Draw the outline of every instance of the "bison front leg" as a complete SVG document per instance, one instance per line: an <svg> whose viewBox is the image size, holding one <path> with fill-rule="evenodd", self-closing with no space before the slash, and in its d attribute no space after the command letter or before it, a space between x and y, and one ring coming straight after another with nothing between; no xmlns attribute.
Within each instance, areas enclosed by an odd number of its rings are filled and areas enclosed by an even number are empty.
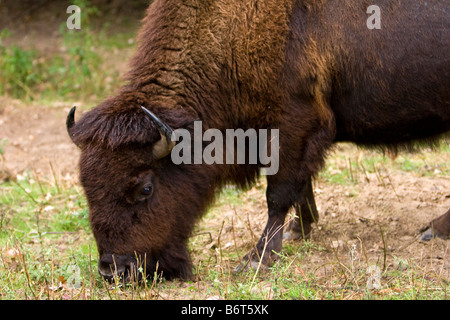
<svg viewBox="0 0 450 320"><path fill-rule="evenodd" d="M278 254L281 250L282 246L284 222L287 213L292 204L291 199L287 193L288 183L286 186L280 185L275 186L270 183L270 179L268 179L269 183L266 191L266 195L268 207L268 220L262 235L256 245L244 258L241 264L237 267L236 271L241 271L248 268L251 268L255 270L262 269L266 269L278 258Z"/></svg>
<svg viewBox="0 0 450 320"><path fill-rule="evenodd" d="M284 240L288 240L309 239L312 227L312 223L317 223L319 219L319 216L316 205L313 191L312 186L311 179L309 179L306 185L303 189L300 200L299 202L294 204L295 213L295 217L288 224L285 230L283 238Z"/></svg>
<svg viewBox="0 0 450 320"><path fill-rule="evenodd" d="M322 119L313 105L305 105L298 101L280 117L279 154L279 169L276 174L267 176L268 186L266 192L266 196L268 208L268 220L262 235L256 245L244 258L242 264L236 269L241 270L249 267L258 269L267 268L277 259L282 247L283 230L287 213L292 206L298 204L302 215L302 221L307 221L308 227L314 218L318 217L311 185L311 177L319 171L323 164L326 152L333 142L335 134L335 128L333 118L327 119ZM294 225L294 230L302 230ZM312 214L308 219L307 212Z"/></svg>

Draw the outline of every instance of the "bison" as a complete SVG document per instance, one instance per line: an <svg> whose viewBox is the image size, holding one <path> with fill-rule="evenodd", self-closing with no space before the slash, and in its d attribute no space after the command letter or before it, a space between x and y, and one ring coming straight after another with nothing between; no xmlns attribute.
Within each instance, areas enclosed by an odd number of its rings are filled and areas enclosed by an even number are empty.
<svg viewBox="0 0 450 320"><path fill-rule="evenodd" d="M379 8L379 28L368 28L368 1L334 0L155 0L149 7L139 34L138 45L124 84L113 97L107 99L75 121L73 108L67 118L68 134L81 151L79 164L80 180L87 198L90 211L89 219L99 252L99 273L109 280L116 274L128 280L133 273L138 275L160 273L167 278L189 279L193 275L187 245L187 241L195 225L213 201L216 193L227 182L243 187L250 186L260 175L261 163L220 164L214 163L175 164L170 156L175 144L173 131L182 129L192 133L195 121L201 121L203 130L214 128L223 132L229 128L279 129L278 143L279 171L267 177L268 222L256 246L243 258L243 263L270 265L282 247L283 227L288 209L295 207L300 217L290 226L289 235L302 230L308 234L312 222L318 220L311 180L323 165L327 152L334 142L347 141L363 146L391 149L408 149L435 141L450 131L450 25L448 1L403 1L375 0L370 2ZM444 237L449 235L450 212L433 222L433 232Z"/></svg>

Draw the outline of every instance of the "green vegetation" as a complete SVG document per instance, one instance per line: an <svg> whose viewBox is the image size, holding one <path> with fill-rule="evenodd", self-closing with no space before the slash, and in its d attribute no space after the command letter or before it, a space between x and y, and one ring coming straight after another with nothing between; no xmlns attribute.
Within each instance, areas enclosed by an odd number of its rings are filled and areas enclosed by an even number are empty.
<svg viewBox="0 0 450 320"><path fill-rule="evenodd" d="M414 154L402 153L394 157L388 154L384 154L378 151L361 149L351 158L346 155L345 151L355 147L343 144L333 153L328 158L328 166L319 173L320 178L332 184L345 185L349 184L356 185L364 180L370 179L369 176L374 176L383 184L390 181L384 181L383 179L387 172L389 167L407 172L413 172L421 176L432 176L436 174L450 176L450 163L444 154L441 162L439 158L439 152L447 155L450 151L448 140L444 140L438 145L436 150L424 149L420 152ZM390 179L387 175L385 178Z"/></svg>
<svg viewBox="0 0 450 320"><path fill-rule="evenodd" d="M67 272L70 266L78 266L83 274L88 274L91 267L90 257L92 237L89 231L88 214L84 198L75 187L70 187L62 181L44 181L33 175L27 173L23 176L18 176L17 180L1 184L0 205L0 298L7 299L23 299L27 298L42 299L49 298L50 291L56 289L60 282L65 282L72 276ZM94 255L96 250L91 250Z"/></svg>
<svg viewBox="0 0 450 320"><path fill-rule="evenodd" d="M79 0L73 2L82 9L82 28L78 30L68 30L65 21L61 23L59 30L58 47L58 53L41 52L36 49L25 49L16 45L6 46L4 43L7 38L13 36L13 32L4 28L0 33L0 87L0 95L6 95L26 101L55 101L68 100L85 101L96 100L109 94L118 86L121 80L118 70L111 66L118 58L122 61L123 57L115 57L113 52L133 47L133 41L127 41L135 35L129 32L121 32L110 35L106 34L111 25L105 22L100 30L94 29L91 22L91 17L99 13L98 8L91 6L87 0Z"/></svg>

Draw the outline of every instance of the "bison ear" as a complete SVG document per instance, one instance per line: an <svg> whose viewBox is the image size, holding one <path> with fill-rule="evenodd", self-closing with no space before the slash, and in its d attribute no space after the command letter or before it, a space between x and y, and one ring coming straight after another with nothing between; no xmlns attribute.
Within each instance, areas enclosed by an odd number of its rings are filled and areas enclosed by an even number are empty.
<svg viewBox="0 0 450 320"><path fill-rule="evenodd" d="M81 146L74 138L74 134L72 133L72 129L75 123L74 116L75 116L76 106L75 106L73 107L72 107L68 114L66 121L66 128L69 136L74 144L81 148Z"/></svg>
<svg viewBox="0 0 450 320"><path fill-rule="evenodd" d="M173 131L167 124L163 122L155 115L147 109L141 105L141 107L148 115L152 121L156 126L162 138L153 145L152 152L155 160L161 159L169 155L175 145L175 141L172 141L171 139Z"/></svg>

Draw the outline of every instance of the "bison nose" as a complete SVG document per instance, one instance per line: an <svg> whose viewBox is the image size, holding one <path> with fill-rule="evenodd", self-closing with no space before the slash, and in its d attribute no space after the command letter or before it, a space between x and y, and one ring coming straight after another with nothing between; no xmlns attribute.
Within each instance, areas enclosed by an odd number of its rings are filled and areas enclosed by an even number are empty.
<svg viewBox="0 0 450 320"><path fill-rule="evenodd" d="M114 277L124 278L124 275L126 275L130 269L133 262L130 256L125 255L121 255L106 253L102 253L98 265L98 269L101 276L107 280L112 281Z"/></svg>

